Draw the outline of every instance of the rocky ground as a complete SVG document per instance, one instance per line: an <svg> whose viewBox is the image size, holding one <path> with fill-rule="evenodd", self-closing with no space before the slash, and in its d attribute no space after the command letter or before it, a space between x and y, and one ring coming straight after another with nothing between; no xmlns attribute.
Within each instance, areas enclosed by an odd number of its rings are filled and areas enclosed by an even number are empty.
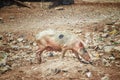
<svg viewBox="0 0 120 80"><path fill-rule="evenodd" d="M119 80L120 78L120 8L119 3L115 4L108 3L102 4L95 3L95 4L91 3L79 4L78 3L71 5L64 6L60 6L50 9L48 9L48 5L52 4L47 2L42 5L45 5L41 7L41 3L39 2L27 2L25 3L29 5L32 7L31 9L14 5L2 7L0 10L0 65L0 80ZM63 60L62 61L59 57L61 56L60 52L44 52L43 56L43 60L42 64L36 64L35 55L35 51L37 47L37 45L35 41L35 36L38 32L49 28L59 30L64 30L69 31L75 34L80 36L83 41L87 44L86 47L91 56L92 60L93 58L94 64L92 65L88 64L80 63L71 52L68 51Z"/></svg>

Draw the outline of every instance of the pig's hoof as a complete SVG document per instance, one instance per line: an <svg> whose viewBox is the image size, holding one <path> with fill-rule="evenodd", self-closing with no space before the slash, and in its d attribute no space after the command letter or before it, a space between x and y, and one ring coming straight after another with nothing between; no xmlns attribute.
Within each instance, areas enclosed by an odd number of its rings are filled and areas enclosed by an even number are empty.
<svg viewBox="0 0 120 80"><path fill-rule="evenodd" d="M81 60L80 61L81 63L88 64L92 64L92 62Z"/></svg>
<svg viewBox="0 0 120 80"><path fill-rule="evenodd" d="M89 64L93 65L93 62L90 61Z"/></svg>

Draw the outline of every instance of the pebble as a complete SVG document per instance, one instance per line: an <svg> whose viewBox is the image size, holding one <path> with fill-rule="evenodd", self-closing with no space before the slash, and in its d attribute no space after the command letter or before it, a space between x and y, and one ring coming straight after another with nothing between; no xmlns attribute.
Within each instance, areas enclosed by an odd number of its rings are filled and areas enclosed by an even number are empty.
<svg viewBox="0 0 120 80"><path fill-rule="evenodd" d="M104 28L104 32L108 32L109 28L109 25L105 25Z"/></svg>
<svg viewBox="0 0 120 80"><path fill-rule="evenodd" d="M19 51L20 47L16 45L17 46L14 45L12 46L11 46L13 50L17 51L18 49Z"/></svg>
<svg viewBox="0 0 120 80"><path fill-rule="evenodd" d="M7 65L5 66L0 67L0 74L2 74L11 69L10 66Z"/></svg>
<svg viewBox="0 0 120 80"><path fill-rule="evenodd" d="M13 44L17 44L17 41L13 40L15 41L12 41Z"/></svg>
<svg viewBox="0 0 120 80"><path fill-rule="evenodd" d="M1 18L0 16L0 20L3 20L2 16Z"/></svg>
<svg viewBox="0 0 120 80"><path fill-rule="evenodd" d="M21 42L25 39L21 38L16 39L20 42Z"/></svg>
<svg viewBox="0 0 120 80"><path fill-rule="evenodd" d="M35 42L34 41L33 46L37 46L37 43Z"/></svg>
<svg viewBox="0 0 120 80"><path fill-rule="evenodd" d="M2 51L0 53L0 66L6 65L7 55L7 53Z"/></svg>
<svg viewBox="0 0 120 80"><path fill-rule="evenodd" d="M92 73L91 72L87 72L86 74L88 78L92 77Z"/></svg>
<svg viewBox="0 0 120 80"><path fill-rule="evenodd" d="M48 68L47 71L46 76L53 75L55 75L61 72L61 70L57 68L53 69Z"/></svg>
<svg viewBox="0 0 120 80"><path fill-rule="evenodd" d="M2 34L1 36L0 34L0 40L4 39L3 38Z"/></svg>
<svg viewBox="0 0 120 80"><path fill-rule="evenodd" d="M4 18L0 17L0 23L4 23L3 19Z"/></svg>
<svg viewBox="0 0 120 80"><path fill-rule="evenodd" d="M105 33L101 35L103 38L106 38L110 35L107 33Z"/></svg>
<svg viewBox="0 0 120 80"><path fill-rule="evenodd" d="M109 75L105 75L105 76L100 79L102 80L110 80L108 76Z"/></svg>
<svg viewBox="0 0 120 80"><path fill-rule="evenodd" d="M56 7L55 10L64 10L64 8L62 7Z"/></svg>
<svg viewBox="0 0 120 80"><path fill-rule="evenodd" d="M120 22L117 22L113 25L120 27Z"/></svg>
<svg viewBox="0 0 120 80"><path fill-rule="evenodd" d="M103 22L107 25L112 25L117 21L111 18L109 18L107 19Z"/></svg>
<svg viewBox="0 0 120 80"><path fill-rule="evenodd" d="M49 54L48 52L48 57L53 57L54 56L52 52L50 52Z"/></svg>
<svg viewBox="0 0 120 80"><path fill-rule="evenodd" d="M111 63L110 65L109 60L103 59L102 60L103 65L107 67L107 66L111 66Z"/></svg>
<svg viewBox="0 0 120 80"><path fill-rule="evenodd" d="M15 19L15 16L10 16L9 19Z"/></svg>
<svg viewBox="0 0 120 80"><path fill-rule="evenodd" d="M114 46L114 49L120 51L120 46L116 46L115 48Z"/></svg>
<svg viewBox="0 0 120 80"><path fill-rule="evenodd" d="M51 69L51 71L55 74L57 74L61 72L61 70L56 68L55 69Z"/></svg>

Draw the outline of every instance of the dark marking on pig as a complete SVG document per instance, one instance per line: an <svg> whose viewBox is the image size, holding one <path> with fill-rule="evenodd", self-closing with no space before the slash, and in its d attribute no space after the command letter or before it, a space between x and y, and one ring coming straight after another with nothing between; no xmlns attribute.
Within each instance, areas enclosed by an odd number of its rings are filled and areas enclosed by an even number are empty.
<svg viewBox="0 0 120 80"><path fill-rule="evenodd" d="M65 36L62 34L61 34L59 35L59 39L61 39Z"/></svg>

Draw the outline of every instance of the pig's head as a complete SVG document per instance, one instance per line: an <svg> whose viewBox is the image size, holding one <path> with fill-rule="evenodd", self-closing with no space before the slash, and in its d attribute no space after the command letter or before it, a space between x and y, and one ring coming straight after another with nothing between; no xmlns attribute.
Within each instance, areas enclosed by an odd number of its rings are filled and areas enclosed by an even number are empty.
<svg viewBox="0 0 120 80"><path fill-rule="evenodd" d="M88 52L85 48L82 42L79 43L80 51L80 53L81 57L86 61L81 61L84 63L88 63L92 64L92 61L90 56Z"/></svg>

